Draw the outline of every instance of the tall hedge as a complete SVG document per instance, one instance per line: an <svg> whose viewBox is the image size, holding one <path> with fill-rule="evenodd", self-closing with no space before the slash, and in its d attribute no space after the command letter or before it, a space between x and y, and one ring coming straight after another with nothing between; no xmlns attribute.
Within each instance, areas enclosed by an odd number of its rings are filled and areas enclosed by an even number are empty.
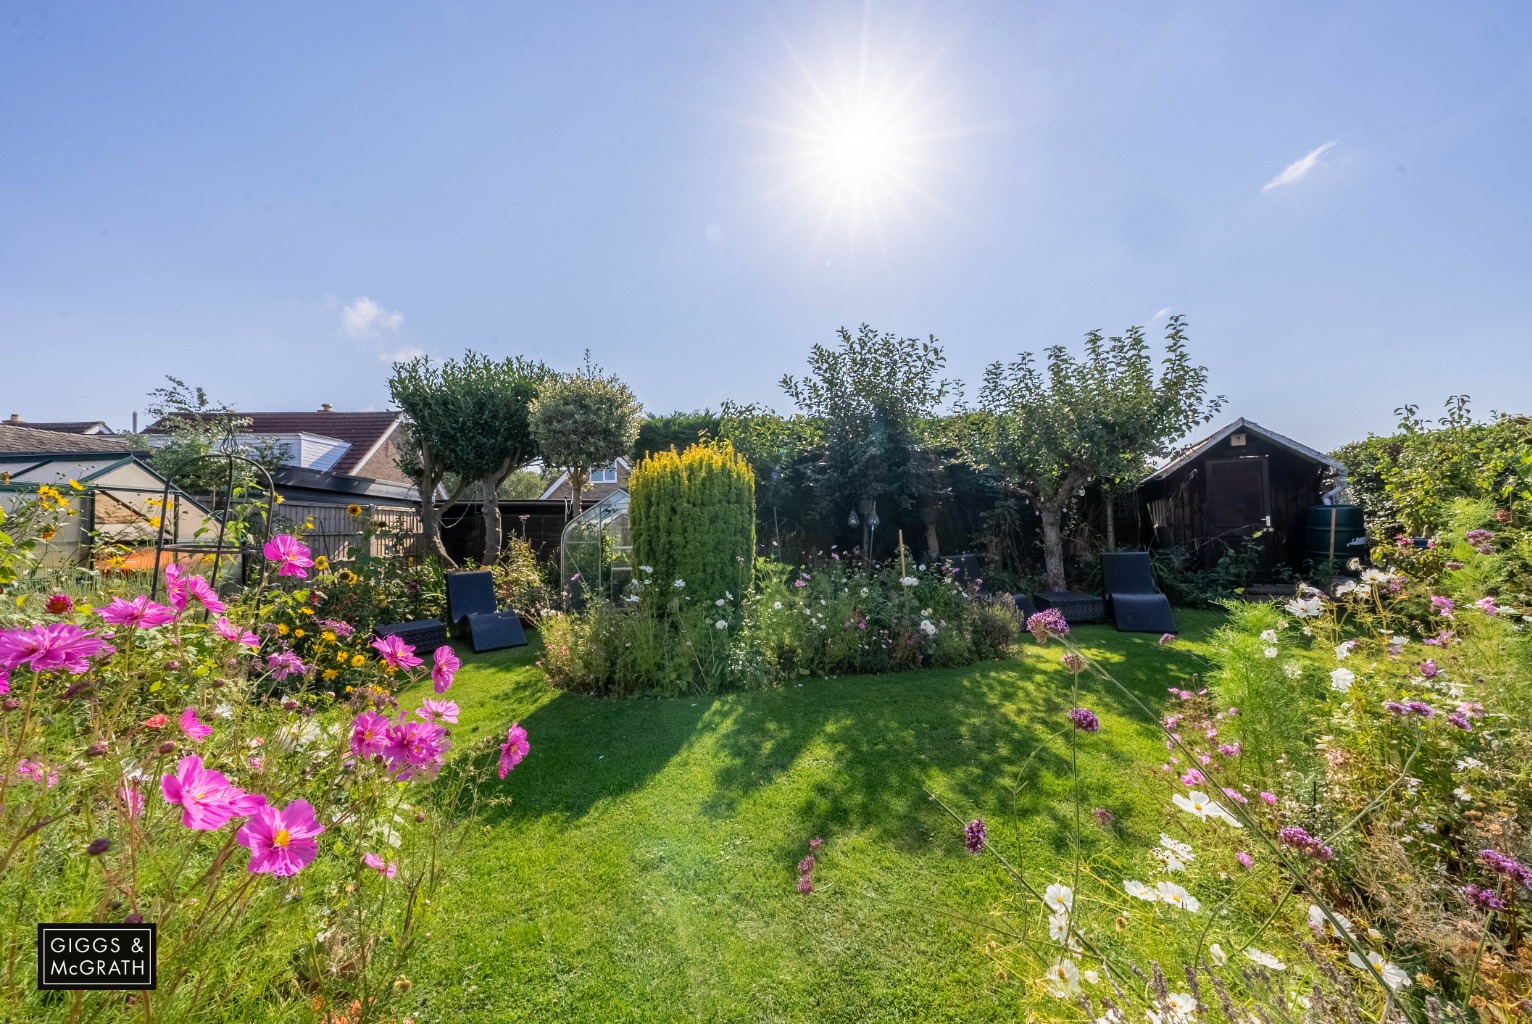
<svg viewBox="0 0 1532 1024"><path fill-rule="evenodd" d="M664 599L685 595L693 604L724 599L737 603L750 585L755 549L754 475L747 461L726 442L693 445L680 454L673 450L651 454L637 464L630 475L630 526L635 567L648 566L652 571L653 591ZM673 587L675 580L685 580L685 590ZM646 575L635 569L636 579Z"/></svg>

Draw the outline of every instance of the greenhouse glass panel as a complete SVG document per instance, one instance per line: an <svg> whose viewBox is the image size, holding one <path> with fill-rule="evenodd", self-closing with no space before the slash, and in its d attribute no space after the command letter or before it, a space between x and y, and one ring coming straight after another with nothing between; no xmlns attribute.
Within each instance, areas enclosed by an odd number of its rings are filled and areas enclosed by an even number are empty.
<svg viewBox="0 0 1532 1024"><path fill-rule="evenodd" d="M561 542L561 588L573 606L580 607L592 600L616 601L632 579L631 540L629 529L629 496L626 490L617 490L569 522L563 532Z"/></svg>

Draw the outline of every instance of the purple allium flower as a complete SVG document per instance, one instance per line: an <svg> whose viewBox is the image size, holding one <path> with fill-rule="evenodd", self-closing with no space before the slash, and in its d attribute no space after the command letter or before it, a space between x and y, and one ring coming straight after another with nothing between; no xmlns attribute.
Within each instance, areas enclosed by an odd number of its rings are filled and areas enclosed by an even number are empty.
<svg viewBox="0 0 1532 1024"><path fill-rule="evenodd" d="M817 850L823 845L824 841L821 837L815 836L809 840L809 846L811 850Z"/></svg>
<svg viewBox="0 0 1532 1024"><path fill-rule="evenodd" d="M1078 707L1069 711L1069 717L1076 729L1092 733L1099 730L1100 724L1096 714L1088 708Z"/></svg>
<svg viewBox="0 0 1532 1024"><path fill-rule="evenodd" d="M807 875L803 875L798 879L797 886L797 891L802 894L806 895L812 893L814 886L811 878Z"/></svg>
<svg viewBox="0 0 1532 1024"><path fill-rule="evenodd" d="M1116 821L1116 816L1109 810L1103 807L1096 807L1091 812L1092 815L1102 827L1109 827Z"/></svg>
<svg viewBox="0 0 1532 1024"><path fill-rule="evenodd" d="M1289 826L1278 831L1278 840L1284 844L1291 846L1308 856L1314 856L1324 861L1330 861L1333 856L1333 850L1308 833L1305 829L1297 826Z"/></svg>
<svg viewBox="0 0 1532 1024"><path fill-rule="evenodd" d="M964 835L966 849L973 855L978 855L982 852L986 839L986 827L982 819L976 818L965 826Z"/></svg>
<svg viewBox="0 0 1532 1024"><path fill-rule="evenodd" d="M1171 642L1176 638L1176 634L1167 632L1161 635L1158 642L1160 646L1164 646Z"/></svg>
<svg viewBox="0 0 1532 1024"><path fill-rule="evenodd" d="M801 874L807 874L813 871L815 864L814 856L811 853L801 860L798 865L798 872Z"/></svg>
<svg viewBox="0 0 1532 1024"><path fill-rule="evenodd" d="M1493 910L1504 910L1507 905L1504 899L1493 890L1475 885L1468 885L1460 888L1460 892L1473 903L1485 908Z"/></svg>
<svg viewBox="0 0 1532 1024"><path fill-rule="evenodd" d="M1428 719L1436 714L1436 710L1427 703L1419 700L1412 700L1405 703L1404 707L1407 713Z"/></svg>
<svg viewBox="0 0 1532 1024"><path fill-rule="evenodd" d="M1067 671L1073 674L1077 674L1083 670L1085 666L1085 660L1079 655L1071 651L1064 655L1062 662Z"/></svg>
<svg viewBox="0 0 1532 1024"><path fill-rule="evenodd" d="M1034 636L1038 643L1044 643L1051 636L1061 636L1069 634L1069 625L1062 613L1056 608L1048 608L1034 614L1027 619L1027 628Z"/></svg>
<svg viewBox="0 0 1532 1024"><path fill-rule="evenodd" d="M1473 732L1472 722L1465 715L1457 711L1449 713L1446 717L1446 721L1450 724L1465 732Z"/></svg>
<svg viewBox="0 0 1532 1024"><path fill-rule="evenodd" d="M1248 869L1253 868L1254 861L1252 856L1248 852L1240 851L1235 854L1236 860L1244 867Z"/></svg>

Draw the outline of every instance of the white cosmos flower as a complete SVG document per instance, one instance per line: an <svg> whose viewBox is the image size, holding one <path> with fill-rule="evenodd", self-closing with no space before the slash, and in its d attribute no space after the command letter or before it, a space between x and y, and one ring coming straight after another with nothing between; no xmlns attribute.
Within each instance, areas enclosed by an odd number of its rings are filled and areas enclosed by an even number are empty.
<svg viewBox="0 0 1532 1024"><path fill-rule="evenodd" d="M1375 952L1368 952L1365 964L1355 951L1348 953L1348 958L1353 965L1359 968L1371 971L1382 979L1389 989L1396 991L1407 987L1412 983L1408 973L1394 964L1383 959L1381 955Z"/></svg>
<svg viewBox="0 0 1532 1024"><path fill-rule="evenodd" d="M1064 913L1051 915L1048 922L1050 939L1057 943L1064 943L1067 939L1069 934L1068 915Z"/></svg>
<svg viewBox="0 0 1532 1024"><path fill-rule="evenodd" d="M1194 850L1189 844L1175 839L1162 832L1159 844L1162 848L1171 852L1184 861L1190 861L1195 860Z"/></svg>
<svg viewBox="0 0 1532 1024"><path fill-rule="evenodd" d="M1351 671L1343 667L1339 667L1330 673L1330 684L1332 689L1338 692L1345 693L1350 690L1356 677Z"/></svg>
<svg viewBox="0 0 1532 1024"><path fill-rule="evenodd" d="M1356 644L1356 640L1348 640L1336 646L1334 649L1337 660L1343 660L1349 656Z"/></svg>
<svg viewBox="0 0 1532 1024"><path fill-rule="evenodd" d="M1279 971L1286 970L1286 965L1274 956L1253 947L1246 947L1245 956L1255 963L1269 969Z"/></svg>
<svg viewBox="0 0 1532 1024"><path fill-rule="evenodd" d="M924 632L929 636L935 636L938 631L937 627L928 619L923 619L919 625L919 629Z"/></svg>
<svg viewBox="0 0 1532 1024"><path fill-rule="evenodd" d="M1263 653L1266 658L1271 659L1278 657L1280 651L1275 647L1268 647L1264 649Z"/></svg>
<svg viewBox="0 0 1532 1024"><path fill-rule="evenodd" d="M1082 979L1088 984L1093 985L1098 984L1100 979L1099 973L1093 969L1088 969L1081 972Z"/></svg>
<svg viewBox="0 0 1532 1024"><path fill-rule="evenodd" d="M1106 1012L1095 1020L1094 1024L1125 1024L1125 1019L1121 1010L1115 1006L1107 1009Z"/></svg>
<svg viewBox="0 0 1532 1024"><path fill-rule="evenodd" d="M646 574L652 574L653 570L651 566L644 565L640 565L638 569Z"/></svg>
<svg viewBox="0 0 1532 1024"><path fill-rule="evenodd" d="M1167 1002L1171 1011L1179 1020L1190 1020L1198 1007L1196 1001L1189 993L1175 992L1169 994Z"/></svg>
<svg viewBox="0 0 1532 1024"><path fill-rule="evenodd" d="M1203 793L1193 790L1184 796L1176 793L1172 798L1173 805L1203 820L1216 819L1221 820L1237 828L1243 827L1237 819L1218 803Z"/></svg>
<svg viewBox="0 0 1532 1024"><path fill-rule="evenodd" d="M215 708L213 712L215 716L226 719L232 718L234 713L230 704L226 703L220 703Z"/></svg>
<svg viewBox="0 0 1532 1024"><path fill-rule="evenodd" d="M1335 920L1340 925L1341 931L1337 931L1336 927L1325 915L1323 910L1318 905L1310 905L1307 915L1307 920L1311 929L1320 934L1339 937L1342 933L1348 936L1353 934L1353 926L1351 921L1342 915L1333 911L1331 913Z"/></svg>
<svg viewBox="0 0 1532 1024"><path fill-rule="evenodd" d="M1300 619L1319 616L1322 611L1322 598L1318 596L1303 598L1296 598L1283 606L1289 613Z"/></svg>
<svg viewBox="0 0 1532 1024"><path fill-rule="evenodd" d="M1461 802L1468 803L1473 802L1473 797L1466 787L1459 786L1454 789L1453 793Z"/></svg>
<svg viewBox="0 0 1532 1024"><path fill-rule="evenodd" d="M1200 908L1200 902L1179 885L1166 881L1162 881L1156 884L1156 893L1160 901L1189 913L1196 913Z"/></svg>
<svg viewBox="0 0 1532 1024"><path fill-rule="evenodd" d="M1355 580L1346 580L1335 588L1333 592L1337 598L1361 589Z"/></svg>
<svg viewBox="0 0 1532 1024"><path fill-rule="evenodd" d="M919 585L919 579L912 576L906 576L900 578L899 582L905 587L913 587Z"/></svg>
<svg viewBox="0 0 1532 1024"><path fill-rule="evenodd" d="M1173 853L1167 850L1157 849L1151 851L1151 856L1160 861L1164 870L1168 872L1182 872L1186 870L1187 863Z"/></svg>
<svg viewBox="0 0 1532 1024"><path fill-rule="evenodd" d="M1124 880L1123 885L1124 891L1129 895L1150 902L1157 902L1159 897L1155 891L1140 881L1132 880Z"/></svg>
<svg viewBox="0 0 1532 1024"><path fill-rule="evenodd" d="M1061 883L1056 882L1048 886L1045 890L1043 900L1052 913L1067 913L1072 910L1073 894L1072 890Z"/></svg>
<svg viewBox="0 0 1532 1024"><path fill-rule="evenodd" d="M1049 968L1046 976L1048 993L1056 998L1065 999L1079 993L1079 971L1077 966L1072 960L1065 958L1059 960Z"/></svg>
<svg viewBox="0 0 1532 1024"><path fill-rule="evenodd" d="M1272 629L1267 629L1260 633L1259 638L1264 642L1269 644L1278 642L1278 636L1276 631Z"/></svg>
<svg viewBox="0 0 1532 1024"><path fill-rule="evenodd" d="M773 602L773 610L779 610L783 608L782 602L780 600Z"/></svg>
<svg viewBox="0 0 1532 1024"><path fill-rule="evenodd" d="M1454 766L1455 770L1459 772L1463 772L1481 769L1487 767L1484 763L1473 757L1465 756L1457 761ZM220 707L226 707L226 705L220 705Z"/></svg>
<svg viewBox="0 0 1532 1024"><path fill-rule="evenodd" d="M1218 943L1212 943L1209 948L1209 957L1212 963L1216 966L1220 966L1225 965L1228 961L1228 956Z"/></svg>
<svg viewBox="0 0 1532 1024"><path fill-rule="evenodd" d="M678 579L673 582L673 587L677 589L683 589L686 585L684 580Z"/></svg>

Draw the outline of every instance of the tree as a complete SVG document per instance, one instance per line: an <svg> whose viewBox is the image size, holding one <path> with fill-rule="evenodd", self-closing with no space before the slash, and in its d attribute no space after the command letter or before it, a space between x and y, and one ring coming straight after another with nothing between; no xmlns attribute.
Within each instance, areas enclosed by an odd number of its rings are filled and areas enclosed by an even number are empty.
<svg viewBox="0 0 1532 1024"><path fill-rule="evenodd" d="M458 437L469 426L465 400L447 387L441 367L434 365L428 355L394 363L389 382L390 397L407 415L399 467L418 487L423 547L451 567L456 564L447 553L440 537L440 516L435 497L451 467L450 457ZM456 490L448 500L455 500L472 481L459 477Z"/></svg>
<svg viewBox="0 0 1532 1024"><path fill-rule="evenodd" d="M920 500L928 528L928 546L936 550L933 495L936 489L937 465L926 433L945 400L957 390L955 382L939 379L946 358L934 336L925 341L882 334L864 323L854 336L844 326L838 331L839 345L831 349L817 344L810 350L809 373L801 379L785 375L780 384L805 415L819 424L818 436L806 435L819 454L814 476L819 499L833 520L853 511L861 528L863 558L870 562L872 533L878 502L903 507Z"/></svg>
<svg viewBox="0 0 1532 1024"><path fill-rule="evenodd" d="M1085 486L1099 480L1112 481L1141 478L1151 456L1164 451L1171 442L1212 417L1223 404L1222 397L1206 398L1207 369L1192 363L1185 347L1184 317L1175 316L1167 324L1166 351L1156 380L1152 357L1141 328L1131 328L1121 337L1103 338L1098 331L1087 334L1083 359L1076 359L1062 346L1047 348L1045 372L1027 352L1008 365L996 362L986 370L974 443L979 461L993 471L1007 488L1033 502L1041 516L1048 588L1066 590L1061 523L1064 509Z"/></svg>
<svg viewBox="0 0 1532 1024"><path fill-rule="evenodd" d="M663 416L647 416L641 424L633 448L634 462L648 455L669 451L673 448L680 452L691 446L718 436L721 418L705 407L701 411L677 412Z"/></svg>
<svg viewBox="0 0 1532 1024"><path fill-rule="evenodd" d="M409 416L405 468L421 489L422 523L427 545L445 560L447 554L440 542L439 521L432 497L443 481L453 481L452 500L473 489L479 496L483 526L482 565L497 563L504 538L499 506L499 487L508 475L532 463L538 454L530 426L530 408L540 385L551 373L543 364L516 356L498 360L470 350L459 360L449 360L437 368L426 356L396 365L389 385L393 398Z"/></svg>
<svg viewBox="0 0 1532 1024"><path fill-rule="evenodd" d="M145 432L131 438L135 445L148 450L151 465L180 489L197 495L218 495L230 490L229 463L208 456L234 453L250 459L270 471L290 457L282 443L266 441L245 434L251 423L230 406L212 400L204 389L167 375L168 385L150 391L148 413L155 420ZM232 489L238 494L255 483L255 474L247 463L235 462Z"/></svg>
<svg viewBox="0 0 1532 1024"><path fill-rule="evenodd" d="M601 466L628 452L636 439L642 408L627 385L592 363L587 350L583 367L571 373L552 375L543 381L531 409L531 430L546 463L568 471L573 498L572 512L579 515L581 498L591 468Z"/></svg>

